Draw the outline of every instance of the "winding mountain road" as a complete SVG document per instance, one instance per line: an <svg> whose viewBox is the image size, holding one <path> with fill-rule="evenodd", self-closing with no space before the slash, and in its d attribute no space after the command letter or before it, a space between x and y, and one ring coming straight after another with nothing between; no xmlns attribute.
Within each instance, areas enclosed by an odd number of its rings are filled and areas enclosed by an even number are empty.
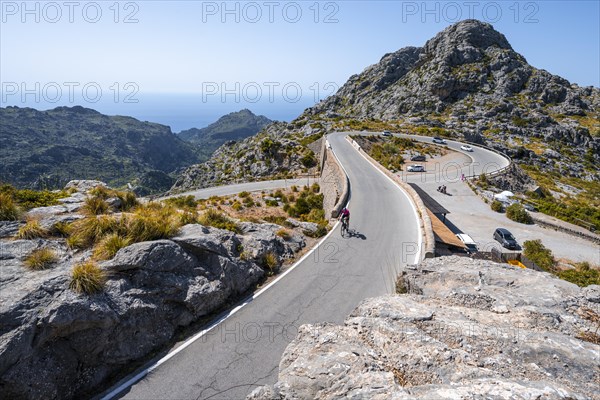
<svg viewBox="0 0 600 400"><path fill-rule="evenodd" d="M146 399L242 399L256 387L276 381L280 358L285 348L295 337L301 324L330 322L340 325L348 314L365 298L393 292L396 273L401 266L418 262L421 258L419 239L421 235L417 213L407 195L394 183L359 154L345 138L347 133L329 134L329 143L349 176L351 189L350 208L352 213L350 227L355 231L353 236L342 238L337 227L310 253L268 287L225 315L204 334L196 335L196 340L186 342L184 351L174 350L169 359L140 373L133 384L129 382L107 394L103 398Z"/></svg>

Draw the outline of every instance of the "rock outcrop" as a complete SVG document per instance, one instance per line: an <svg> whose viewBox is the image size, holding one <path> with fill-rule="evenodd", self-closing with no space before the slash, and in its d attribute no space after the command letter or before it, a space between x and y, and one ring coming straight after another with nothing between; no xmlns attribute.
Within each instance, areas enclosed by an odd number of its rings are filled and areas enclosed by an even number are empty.
<svg viewBox="0 0 600 400"><path fill-rule="evenodd" d="M274 269L273 257L278 265L291 258L306 245L303 235L292 229L285 239L276 234L282 227L276 224L240 223L241 234L196 224L185 225L170 239L141 242L120 249L112 259L98 264L108 277L103 292L91 295L79 294L70 289L71 272L75 264L91 260L92 250L75 251L68 248L64 238L52 236L30 240L11 239L23 222L0 222L0 291L0 399L70 399L87 397L130 363L142 359L170 343L181 329L215 312L254 288L263 277ZM72 182L70 186L80 191L61 201L63 205L39 208L32 210L42 227L51 232L60 223L70 222L83 217L67 208L78 209L86 197L84 193L99 183L91 181ZM42 248L51 249L57 258L48 269L34 271L25 267L25 261L34 251ZM271 260L269 265L264 261L268 256Z"/></svg>
<svg viewBox="0 0 600 400"><path fill-rule="evenodd" d="M259 388L250 395L250 399L325 399L344 398L377 399L457 399L462 398L509 399L597 399L600 374L598 363L600 356L598 325L600 318L600 286L590 286L584 289L548 274L488 262L456 257L443 257L429 260L416 267L409 267L399 281L399 288L404 294L364 300L347 319L344 326L325 324L302 326L296 339L287 347L280 364L279 381L273 386Z"/></svg>
<svg viewBox="0 0 600 400"><path fill-rule="evenodd" d="M228 141L216 150L210 159L204 163L191 166L182 173L169 192L176 193L197 188L201 188L242 181L253 181L272 178L287 178L292 177L294 173L303 173L315 172L318 162L318 158L314 151L303 145L304 141L314 135L318 136L323 134L323 130L309 128L305 129L296 129L291 125L279 122L275 122L256 135L240 141Z"/></svg>

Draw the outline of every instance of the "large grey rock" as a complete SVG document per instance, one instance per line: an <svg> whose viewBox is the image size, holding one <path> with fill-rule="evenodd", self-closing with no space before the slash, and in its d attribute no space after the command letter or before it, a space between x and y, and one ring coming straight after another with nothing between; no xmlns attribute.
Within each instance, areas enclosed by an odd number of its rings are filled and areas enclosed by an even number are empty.
<svg viewBox="0 0 600 400"><path fill-rule="evenodd" d="M42 227L48 231L52 232L56 230L56 226L59 224L71 223L77 220L84 218L84 216L80 214L69 213L65 214L45 214L41 213L37 215L39 218L39 222Z"/></svg>
<svg viewBox="0 0 600 400"><path fill-rule="evenodd" d="M53 206L41 207L34 208L28 211L27 215L34 218L41 217L48 215L56 215L77 212L81 207L81 203L65 203L67 204Z"/></svg>
<svg viewBox="0 0 600 400"><path fill-rule="evenodd" d="M190 224L182 227L177 235L171 239L190 251L203 253L205 252L212 253L223 256L230 254L239 255L239 250L240 240L233 232L221 229L210 227L206 227L199 224Z"/></svg>
<svg viewBox="0 0 600 400"><path fill-rule="evenodd" d="M287 241L277 235L277 232L283 228L275 224L259 224L247 222L242 222L240 225L244 233L241 238L243 249L245 253L255 260L262 260L269 252L282 258L291 258L299 248L298 239Z"/></svg>
<svg viewBox="0 0 600 400"><path fill-rule="evenodd" d="M138 243L131 245L119 250L113 259L103 264L104 267L111 270L120 272L135 269L145 269L150 271L163 272L167 272L176 271L180 269L193 268L196 262L194 258L188 254L177 244L169 240L158 240Z"/></svg>
<svg viewBox="0 0 600 400"><path fill-rule="evenodd" d="M24 223L20 221L0 221L0 238L12 237L12 236L16 235L20 227L24 225Z"/></svg>
<svg viewBox="0 0 600 400"><path fill-rule="evenodd" d="M84 193L78 192L74 192L76 193L71 194L71 196L60 199L58 199L59 202L64 204L77 203L83 203L86 199L88 196Z"/></svg>
<svg viewBox="0 0 600 400"><path fill-rule="evenodd" d="M95 188L99 186L102 187L108 187L106 183L96 180L70 180L66 185L64 189L68 190L73 188L74 189L81 193L86 193L90 190Z"/></svg>
<svg viewBox="0 0 600 400"><path fill-rule="evenodd" d="M249 399L326 399L349 398L390 399L460 399L464 398L489 399L585 399L598 398L597 373L600 346L581 339L581 332L592 332L596 329L593 320L598 317L597 297L598 287L583 289L545 273L459 257L443 257L426 261L417 267L406 270L402 278L409 294L368 299L361 303L341 327L329 324L307 325L300 327L298 336L288 347L282 356L278 381L275 385L256 389Z"/></svg>

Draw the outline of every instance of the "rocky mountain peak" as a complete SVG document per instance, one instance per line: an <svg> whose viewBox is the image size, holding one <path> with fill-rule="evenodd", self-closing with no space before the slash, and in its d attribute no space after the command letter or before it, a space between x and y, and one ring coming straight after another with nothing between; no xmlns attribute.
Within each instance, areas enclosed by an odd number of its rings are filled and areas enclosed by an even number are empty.
<svg viewBox="0 0 600 400"><path fill-rule="evenodd" d="M458 22L448 27L427 42L424 48L426 53L437 53L441 51L445 52L450 48L464 49L466 47L472 47L484 50L492 46L497 47L501 49L512 50L512 48L505 36L501 33L495 30L491 24L476 20L471 19Z"/></svg>

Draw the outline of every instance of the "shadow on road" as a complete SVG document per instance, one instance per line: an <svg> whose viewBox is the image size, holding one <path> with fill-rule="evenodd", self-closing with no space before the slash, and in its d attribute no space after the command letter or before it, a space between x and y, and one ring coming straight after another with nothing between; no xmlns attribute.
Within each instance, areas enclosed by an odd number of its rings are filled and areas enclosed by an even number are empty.
<svg viewBox="0 0 600 400"><path fill-rule="evenodd" d="M349 229L347 233L348 237L351 238L355 237L364 240L368 239L367 238L365 235L353 229Z"/></svg>

